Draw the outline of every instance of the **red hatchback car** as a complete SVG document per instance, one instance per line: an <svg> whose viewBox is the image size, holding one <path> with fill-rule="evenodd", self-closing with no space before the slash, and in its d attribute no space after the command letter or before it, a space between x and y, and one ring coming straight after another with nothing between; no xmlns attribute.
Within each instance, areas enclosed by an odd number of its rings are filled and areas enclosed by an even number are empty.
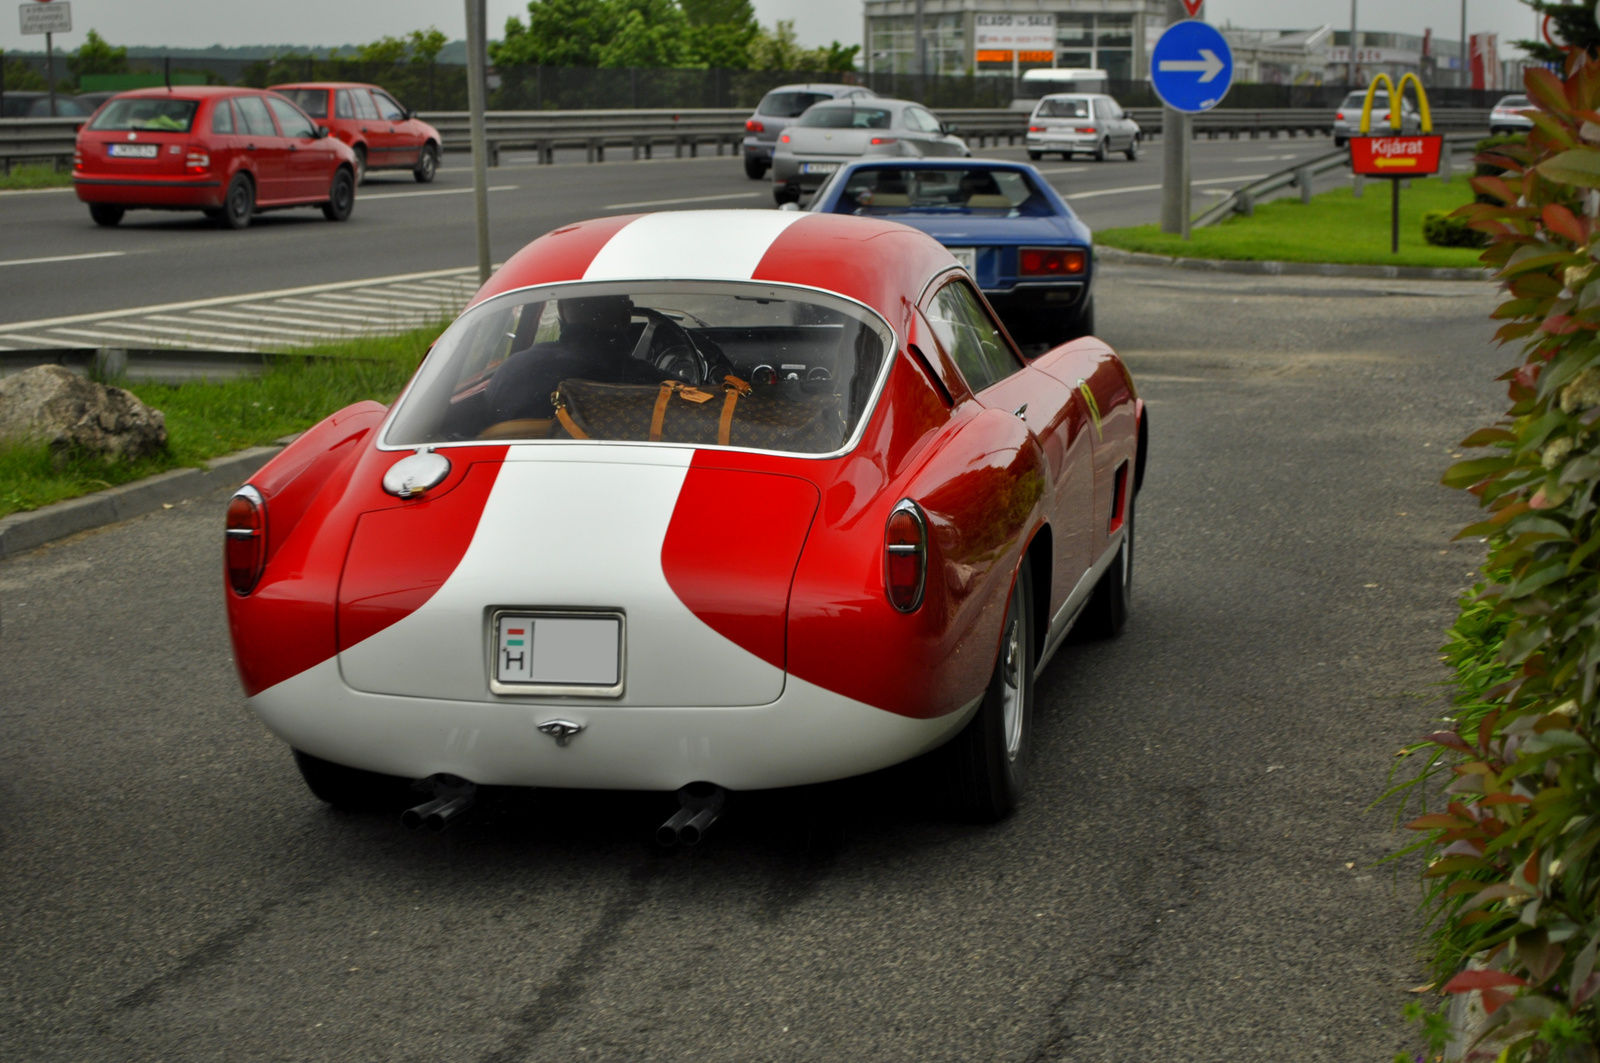
<svg viewBox="0 0 1600 1063"><path fill-rule="evenodd" d="M236 230L247 227L254 212L291 207L318 205L329 220L344 221L354 206L356 161L350 148L329 136L289 101L274 93L248 89L185 86L181 89L152 88L123 93L107 101L77 134L74 162L74 188L98 225L115 227L129 209L198 210Z"/></svg>
<svg viewBox="0 0 1600 1063"><path fill-rule="evenodd" d="M359 83L309 82L271 86L271 90L290 98L324 128L353 149L358 161L358 179L364 179L368 170L410 170L417 182L430 183L438 170L442 141L437 129L416 117L416 112L400 105L392 96L377 86Z"/></svg>

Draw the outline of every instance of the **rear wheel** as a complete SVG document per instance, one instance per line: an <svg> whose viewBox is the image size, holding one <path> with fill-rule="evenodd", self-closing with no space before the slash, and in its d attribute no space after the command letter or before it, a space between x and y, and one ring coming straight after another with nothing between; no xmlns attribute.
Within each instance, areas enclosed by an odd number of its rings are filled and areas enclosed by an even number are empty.
<svg viewBox="0 0 1600 1063"><path fill-rule="evenodd" d="M353 209L355 196L354 183L351 172L341 167L336 173L330 188L329 199L322 206L323 215L330 221L342 222L349 218Z"/></svg>
<svg viewBox="0 0 1600 1063"><path fill-rule="evenodd" d="M421 183L431 183L434 179L437 172L439 161L438 147L431 142L423 146L416 166L413 170L413 175L416 182Z"/></svg>
<svg viewBox="0 0 1600 1063"><path fill-rule="evenodd" d="M222 215L223 222L230 228L237 230L245 229L250 223L255 204L253 183L249 177L241 173L234 176L227 189Z"/></svg>
<svg viewBox="0 0 1600 1063"><path fill-rule="evenodd" d="M951 804L957 815L990 823L1006 816L1021 799L1027 781L1033 705L1035 655L1031 567L1026 558L1017 572L1004 622L995 670L976 716L944 749L946 782Z"/></svg>
<svg viewBox="0 0 1600 1063"><path fill-rule="evenodd" d="M1093 157L1095 161L1100 162L1106 161L1109 155L1109 138L1100 140L1093 153Z"/></svg>
<svg viewBox="0 0 1600 1063"><path fill-rule="evenodd" d="M769 163L756 156L746 154L744 160L744 171L749 179L758 180L765 176L769 168Z"/></svg>
<svg viewBox="0 0 1600 1063"><path fill-rule="evenodd" d="M117 205L96 203L89 206L91 217L96 224L105 227L114 227L120 223L125 213L125 208Z"/></svg>
<svg viewBox="0 0 1600 1063"><path fill-rule="evenodd" d="M367 176L367 152L365 146L355 146L353 150L356 162L355 183L359 184L365 181Z"/></svg>
<svg viewBox="0 0 1600 1063"><path fill-rule="evenodd" d="M399 777L362 770L333 763L294 749L294 760L307 786L318 799L344 811L389 812L400 811L410 803L415 803L409 780Z"/></svg>
<svg viewBox="0 0 1600 1063"><path fill-rule="evenodd" d="M1042 159L1044 153L1041 151L1037 151L1029 150L1028 155L1029 159L1033 161L1038 161Z"/></svg>

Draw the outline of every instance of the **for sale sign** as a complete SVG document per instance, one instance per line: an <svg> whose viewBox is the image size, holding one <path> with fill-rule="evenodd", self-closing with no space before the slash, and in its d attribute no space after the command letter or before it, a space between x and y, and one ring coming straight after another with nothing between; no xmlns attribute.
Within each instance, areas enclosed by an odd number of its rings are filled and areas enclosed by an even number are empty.
<svg viewBox="0 0 1600 1063"><path fill-rule="evenodd" d="M1437 173L1439 169L1443 137L1436 135L1376 135L1353 137L1349 140L1353 173L1371 176L1404 177Z"/></svg>
<svg viewBox="0 0 1600 1063"><path fill-rule="evenodd" d="M71 3L56 0L56 2L38 2L24 3L19 8L21 31L23 35L71 32Z"/></svg>

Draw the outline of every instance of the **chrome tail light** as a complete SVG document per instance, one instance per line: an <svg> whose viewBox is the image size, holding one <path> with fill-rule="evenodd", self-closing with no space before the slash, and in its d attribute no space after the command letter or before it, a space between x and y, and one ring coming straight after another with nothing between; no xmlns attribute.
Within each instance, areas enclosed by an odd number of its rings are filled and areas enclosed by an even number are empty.
<svg viewBox="0 0 1600 1063"><path fill-rule="evenodd" d="M242 597L251 593L261 578L266 560L267 531L264 501L258 489L246 484L230 500L225 519L225 565L230 586Z"/></svg>
<svg viewBox="0 0 1600 1063"><path fill-rule="evenodd" d="M886 593L891 605L900 612L907 613L915 611L923 601L928 565L928 539L926 519L917 504L909 499L902 499L892 510L886 524L885 545L885 567Z"/></svg>

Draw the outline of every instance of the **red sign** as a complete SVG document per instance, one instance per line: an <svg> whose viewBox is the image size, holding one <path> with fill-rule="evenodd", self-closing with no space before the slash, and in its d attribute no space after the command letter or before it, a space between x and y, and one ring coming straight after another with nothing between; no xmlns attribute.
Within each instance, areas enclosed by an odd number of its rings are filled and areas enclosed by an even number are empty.
<svg viewBox="0 0 1600 1063"><path fill-rule="evenodd" d="M1373 135L1350 138L1352 170L1357 174L1375 176L1404 177L1437 173L1439 169L1443 137L1438 135Z"/></svg>
<svg viewBox="0 0 1600 1063"><path fill-rule="evenodd" d="M1203 5L1206 0L1183 0L1184 7L1190 18L1197 18Z"/></svg>

